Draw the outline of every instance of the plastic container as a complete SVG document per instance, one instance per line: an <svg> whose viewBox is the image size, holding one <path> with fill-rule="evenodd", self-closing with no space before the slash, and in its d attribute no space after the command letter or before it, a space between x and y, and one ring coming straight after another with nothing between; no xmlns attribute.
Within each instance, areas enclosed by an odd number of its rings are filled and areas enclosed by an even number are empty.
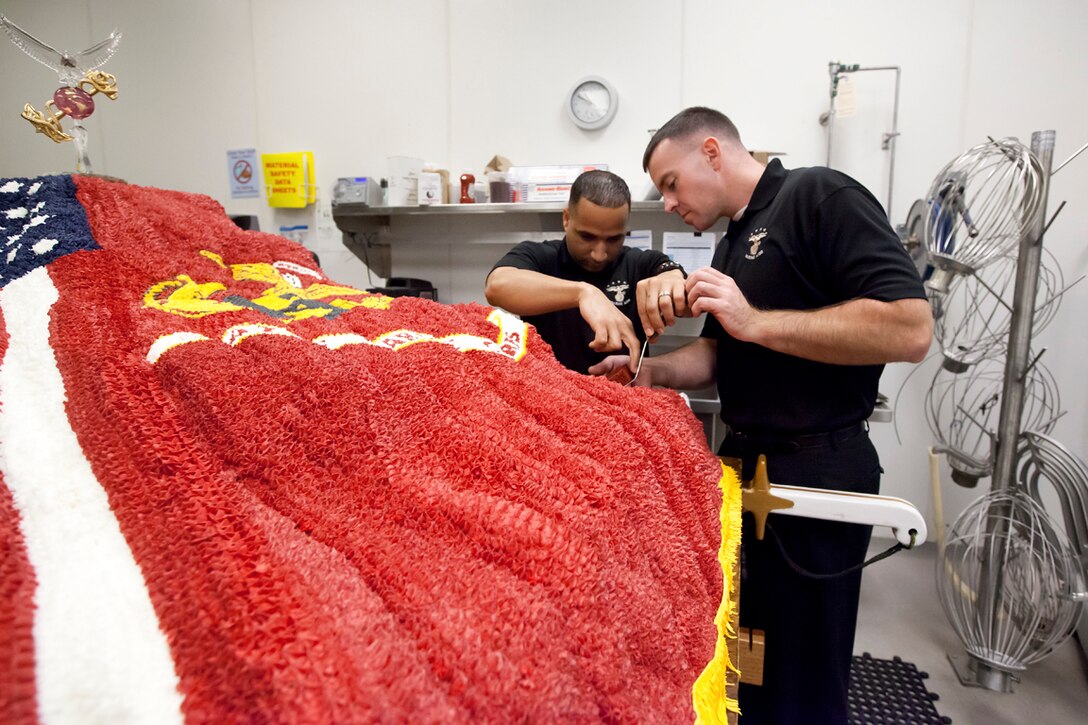
<svg viewBox="0 0 1088 725"><path fill-rule="evenodd" d="M513 188L509 181L506 172L489 172L487 175L489 190L489 195L491 203L509 203L513 201Z"/></svg>

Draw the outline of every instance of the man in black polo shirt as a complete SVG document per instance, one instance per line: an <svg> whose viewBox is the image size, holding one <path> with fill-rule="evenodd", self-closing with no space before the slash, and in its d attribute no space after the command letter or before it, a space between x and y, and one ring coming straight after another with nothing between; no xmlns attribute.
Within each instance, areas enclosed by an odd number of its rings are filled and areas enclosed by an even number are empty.
<svg viewBox="0 0 1088 725"><path fill-rule="evenodd" d="M732 220L710 266L693 272L685 284L692 315L708 313L701 338L681 350L646 360L637 384L696 389L717 382L727 436L719 454L743 459L743 479L751 479L757 455L766 453L771 482L876 494L882 469L865 424L875 405L878 381L885 362L923 360L931 342L932 318L921 281L876 199L852 178L827 168L784 169L777 159L764 169L745 149L734 125L724 115L707 108L687 108L653 136L642 160L666 205L697 230L705 230L723 216ZM864 561L871 527L793 517L772 517L764 541L755 540L751 517L745 517L742 545L740 625L766 632L763 686L740 685L740 704L743 723L847 723L847 694L861 573L822 579L799 574L791 564L817 574L839 573ZM594 368L600 374L625 361L619 357Z"/></svg>
<svg viewBox="0 0 1088 725"><path fill-rule="evenodd" d="M551 345L558 360L569 369L585 374L590 366L602 361L609 353L628 348L630 371L635 371L647 328L662 331L686 311L683 269L659 251L634 249L624 246L630 209L630 193L623 179L607 171L595 170L582 173L572 185L568 205L563 214L564 239L539 242L526 241L516 246L495 265L487 279L486 296L489 303L521 316L525 322L533 324L543 339Z"/></svg>

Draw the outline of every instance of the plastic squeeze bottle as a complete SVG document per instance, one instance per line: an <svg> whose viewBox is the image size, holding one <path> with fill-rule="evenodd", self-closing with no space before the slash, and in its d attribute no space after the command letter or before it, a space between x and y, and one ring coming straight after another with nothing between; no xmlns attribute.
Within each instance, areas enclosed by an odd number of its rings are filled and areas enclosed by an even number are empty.
<svg viewBox="0 0 1088 725"><path fill-rule="evenodd" d="M472 173L466 170L460 177L461 190L460 203L475 203L474 193L475 177Z"/></svg>

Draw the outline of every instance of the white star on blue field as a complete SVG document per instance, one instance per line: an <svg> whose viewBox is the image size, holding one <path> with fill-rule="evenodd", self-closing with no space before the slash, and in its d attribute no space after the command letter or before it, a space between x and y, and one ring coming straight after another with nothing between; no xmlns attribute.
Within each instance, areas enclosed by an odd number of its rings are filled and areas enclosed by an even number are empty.
<svg viewBox="0 0 1088 725"><path fill-rule="evenodd" d="M76 197L75 183L70 176L50 176L33 179L18 178L0 179L0 288L37 268L75 251L98 248L90 230L85 211Z"/></svg>

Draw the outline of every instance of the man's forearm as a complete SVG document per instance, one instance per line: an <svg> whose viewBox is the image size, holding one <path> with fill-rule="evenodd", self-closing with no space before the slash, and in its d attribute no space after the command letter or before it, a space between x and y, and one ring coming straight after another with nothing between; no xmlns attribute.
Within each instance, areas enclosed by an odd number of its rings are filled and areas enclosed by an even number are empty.
<svg viewBox="0 0 1088 725"><path fill-rule="evenodd" d="M703 388L713 384L716 378L717 360L716 344L712 339L700 337L690 344L664 355L645 358L644 365L651 370L651 381L653 385L679 389L693 390Z"/></svg>
<svg viewBox="0 0 1088 725"><path fill-rule="evenodd" d="M865 365L904 361L917 362L923 359L930 346L932 331L932 315L928 302L922 299L910 299L886 302L869 299L858 299L823 309L807 311L773 310L760 312L750 341L780 352L820 362L844 365Z"/></svg>
<svg viewBox="0 0 1088 725"><path fill-rule="evenodd" d="M537 272L511 267L501 267L494 270L487 279L485 294L489 303L518 315L535 315L579 307L581 295L586 292L587 283L564 280Z"/></svg>

